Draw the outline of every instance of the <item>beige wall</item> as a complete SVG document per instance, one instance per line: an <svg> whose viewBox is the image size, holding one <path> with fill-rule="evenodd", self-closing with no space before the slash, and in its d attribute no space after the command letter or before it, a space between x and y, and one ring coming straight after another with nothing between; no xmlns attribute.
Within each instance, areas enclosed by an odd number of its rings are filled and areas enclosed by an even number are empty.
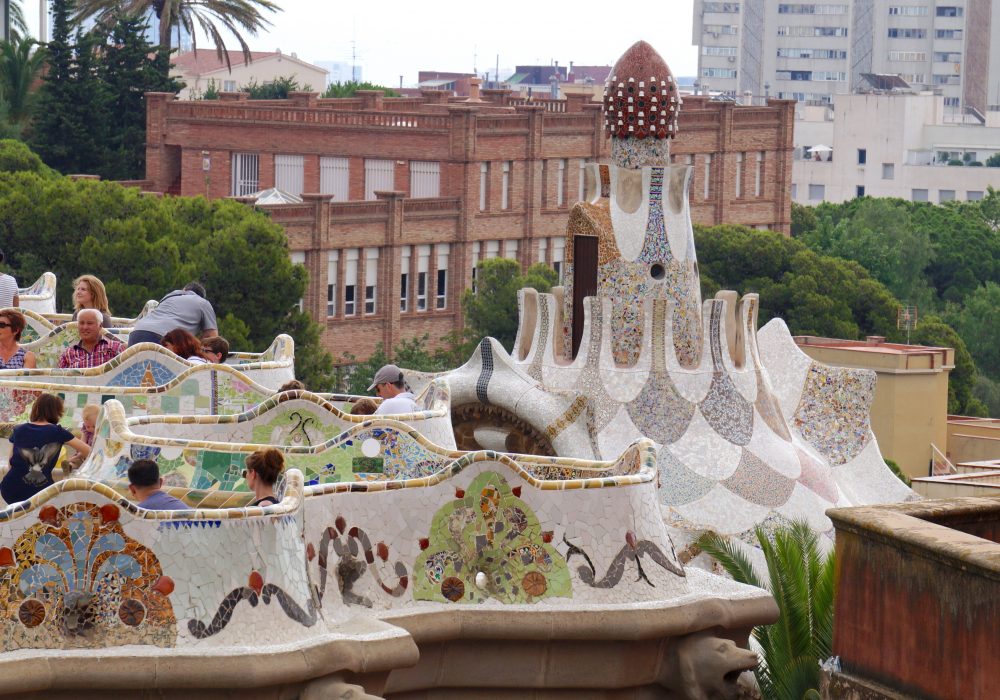
<svg viewBox="0 0 1000 700"><path fill-rule="evenodd" d="M196 76L179 71L175 75L185 82L186 86L179 94L179 99L183 100L197 97L206 90L213 79L217 90L223 91L226 81L233 81L237 89L254 82L262 84L284 77L290 77L298 82L301 90L324 91L326 83L326 71L289 56L280 55L256 60L252 63L233 66L231 72L224 69Z"/></svg>
<svg viewBox="0 0 1000 700"><path fill-rule="evenodd" d="M932 444L945 453L948 440L947 409L949 372L953 367L953 349L927 348L925 353L880 352L848 346L832 347L806 344L797 338L800 348L816 361L829 365L871 369L877 373L876 391L871 411L871 424L883 456L896 462L909 477L928 476Z"/></svg>

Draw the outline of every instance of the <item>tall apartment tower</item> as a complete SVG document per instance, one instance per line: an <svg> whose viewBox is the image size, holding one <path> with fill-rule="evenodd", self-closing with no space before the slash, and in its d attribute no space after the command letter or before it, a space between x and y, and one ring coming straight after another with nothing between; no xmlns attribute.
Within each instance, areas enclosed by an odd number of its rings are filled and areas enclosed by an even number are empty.
<svg viewBox="0 0 1000 700"><path fill-rule="evenodd" d="M739 98L748 92L757 97L768 96L821 104L831 104L833 94L846 93L863 86L861 73L897 74L916 89L941 89L947 108L974 109L982 116L987 110L1000 111L1000 0L845 0L823 3L791 3L774 0L744 0L729 2L694 0L693 43L699 46L699 88ZM991 48L991 35L999 37Z"/></svg>

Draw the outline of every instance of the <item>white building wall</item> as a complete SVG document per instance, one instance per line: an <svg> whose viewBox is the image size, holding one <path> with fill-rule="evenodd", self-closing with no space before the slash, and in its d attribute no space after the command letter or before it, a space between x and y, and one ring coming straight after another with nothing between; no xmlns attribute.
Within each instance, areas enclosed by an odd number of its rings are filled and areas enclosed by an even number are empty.
<svg viewBox="0 0 1000 700"><path fill-rule="evenodd" d="M943 95L886 95L858 94L836 96L832 121L822 121L821 112L800 110L803 117L811 117L813 121L796 121L795 143L798 148L792 174L793 202L814 205L820 201L843 202L858 196L858 187L863 187L866 196L896 197L921 201L926 190L926 200L937 203L954 195L957 200L974 199L989 186L1000 189L1000 168L949 166L938 161L938 152L971 153L982 163L993 153L1000 153L1000 127L947 124ZM831 157L820 161L802 157L801 149L818 143L834 147ZM864 149L866 163L859 163L859 149Z"/></svg>

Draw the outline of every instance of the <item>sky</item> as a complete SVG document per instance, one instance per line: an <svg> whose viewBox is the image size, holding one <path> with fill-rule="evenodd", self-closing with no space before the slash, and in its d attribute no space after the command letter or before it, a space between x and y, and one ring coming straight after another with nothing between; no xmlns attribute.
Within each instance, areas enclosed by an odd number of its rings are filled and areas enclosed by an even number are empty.
<svg viewBox="0 0 1000 700"><path fill-rule="evenodd" d="M630 45L641 38L654 45L677 76L696 75L698 54L691 44L693 0L671 0L648 3L640 15L638 5L624 4L616 6L628 10L629 19L615 19L616 3L588 5L521 0L483 4L439 0L425 4L388 0L350 4L319 0L275 0L284 10L273 16L271 29L248 42L253 50L281 50L308 61L326 60L351 61L353 46L365 80L395 88L402 74L404 87L416 85L418 70L494 73L498 56L502 75L517 64L558 64L612 65Z"/></svg>

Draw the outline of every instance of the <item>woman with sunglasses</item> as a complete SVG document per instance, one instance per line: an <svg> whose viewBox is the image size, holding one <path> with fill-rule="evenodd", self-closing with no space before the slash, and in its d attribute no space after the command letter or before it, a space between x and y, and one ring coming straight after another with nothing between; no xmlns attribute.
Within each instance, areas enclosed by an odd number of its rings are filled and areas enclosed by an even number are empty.
<svg viewBox="0 0 1000 700"><path fill-rule="evenodd" d="M22 332L26 325L25 317L19 311L12 309L2 309L0 313L0 369L7 369L36 368L36 357L34 353L25 350L19 343Z"/></svg>
<svg viewBox="0 0 1000 700"><path fill-rule="evenodd" d="M281 499L275 495L274 488L278 478L284 469L284 461L283 454L275 448L264 448L254 452L245 459L246 469L243 473L248 488L254 493L256 498L250 505L255 506L265 506L277 504Z"/></svg>

